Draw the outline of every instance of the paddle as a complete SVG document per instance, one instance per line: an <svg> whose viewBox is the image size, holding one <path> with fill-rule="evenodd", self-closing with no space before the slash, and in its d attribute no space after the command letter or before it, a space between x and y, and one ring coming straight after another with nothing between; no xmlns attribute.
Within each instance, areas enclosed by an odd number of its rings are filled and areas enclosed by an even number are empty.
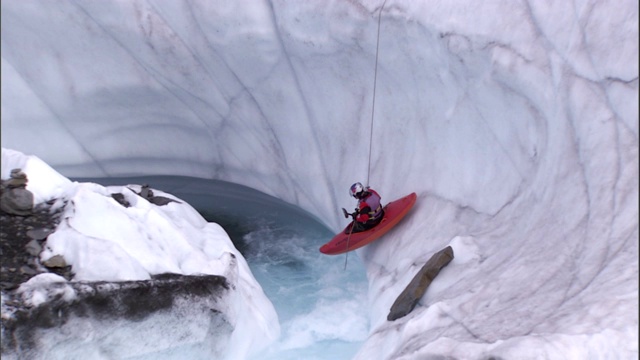
<svg viewBox="0 0 640 360"><path fill-rule="evenodd" d="M349 213L345 210L347 209L342 208L344 216L346 217L344 218L348 218L350 215L354 220L357 213L358 212L350 213Z"/></svg>

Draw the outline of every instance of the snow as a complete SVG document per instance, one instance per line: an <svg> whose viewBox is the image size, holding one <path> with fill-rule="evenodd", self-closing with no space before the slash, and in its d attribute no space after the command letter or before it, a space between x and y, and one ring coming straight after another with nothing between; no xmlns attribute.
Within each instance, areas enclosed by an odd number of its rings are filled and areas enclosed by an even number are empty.
<svg viewBox="0 0 640 360"><path fill-rule="evenodd" d="M82 278L145 278L158 271L221 273L227 266L222 254L235 252L223 230L202 220L189 205L172 203L156 209L125 188L71 183L68 177L172 174L232 181L277 197L312 213L337 232L345 226L340 209L354 206L345 192L354 181L369 182L387 202L415 191L419 198L410 215L384 238L355 252L364 264L368 281L368 336L355 359L420 359L429 355L462 358L638 358L638 3L630 0L613 2L467 1L387 1L382 14L375 109L372 126L373 79L380 1L268 1L41 2L2 1L2 178L14 167L23 167L38 202L60 194L73 198L81 212L63 225L64 237L54 234L47 255L62 252L79 265ZM238 313L238 325L260 320L256 330L238 330L234 345L259 351L277 338L277 318L245 262L239 257L239 277L249 311ZM456 258L440 273L412 314L391 323L385 320L392 302L430 256L450 244ZM324 336L344 330L311 314L297 325L300 344L312 333ZM134 206L126 211L108 197L110 191L122 191ZM148 237L149 241L119 243L122 234ZM108 217L120 225L110 227L94 219ZM203 234L213 245L196 241L193 234ZM348 326L360 335L362 321ZM370 135L373 140L370 172L368 165ZM10 149L34 156L20 157Z"/></svg>
<svg viewBox="0 0 640 360"><path fill-rule="evenodd" d="M33 277L21 285L17 291L24 300L26 305L35 307L49 300L57 295L66 301L69 301L75 298L75 293L72 289L65 287L49 292L43 290L42 285L53 283L63 283L67 280L58 275L51 273L44 273Z"/></svg>
<svg viewBox="0 0 640 360"><path fill-rule="evenodd" d="M56 172L36 156L27 156L16 151L2 148L2 174L9 174L13 167L21 167L28 177L27 189L40 201L57 200L56 207L66 203L61 223L53 234L49 235L40 257L42 262L61 254L68 265L72 266L75 281L123 281L151 279L151 275L167 273L190 275L208 274L225 276L241 297L252 301L228 301L231 321L235 327L228 350L229 358L241 358L264 347L278 337L280 329L276 312L252 274L245 260L232 243L226 232L218 224L206 222L188 203L160 190L154 190L154 196L163 196L176 200L163 206L157 206L137 195L142 185L112 186L105 187L94 183L72 182ZM39 274L20 286L18 291L27 305L37 306L57 295L55 291L39 289L40 285L52 282L66 282L64 278L54 274ZM112 197L113 193L122 193L131 206L125 208ZM74 290L64 286L58 290L69 300L74 298Z"/></svg>

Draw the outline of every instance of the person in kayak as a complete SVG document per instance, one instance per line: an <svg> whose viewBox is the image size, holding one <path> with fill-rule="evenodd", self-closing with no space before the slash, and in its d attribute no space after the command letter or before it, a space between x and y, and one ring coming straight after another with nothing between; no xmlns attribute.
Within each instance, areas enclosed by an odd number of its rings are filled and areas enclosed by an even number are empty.
<svg viewBox="0 0 640 360"><path fill-rule="evenodd" d="M354 213L349 215L344 208L345 216L351 215L353 218L352 232L361 232L372 228L379 224L383 218L384 212L381 202L381 196L374 190L369 187L365 187L359 182L355 182L350 188L350 195L357 199L358 203Z"/></svg>

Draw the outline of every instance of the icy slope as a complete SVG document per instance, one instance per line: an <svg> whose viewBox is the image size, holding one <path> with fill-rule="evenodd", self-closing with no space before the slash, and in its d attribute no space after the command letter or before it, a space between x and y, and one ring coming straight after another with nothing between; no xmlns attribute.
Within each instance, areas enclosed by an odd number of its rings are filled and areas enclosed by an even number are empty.
<svg viewBox="0 0 640 360"><path fill-rule="evenodd" d="M462 357L503 356L558 357L612 355L635 358L638 351L638 4L632 1L567 3L505 1L488 3L388 1L382 17L370 181L387 202L415 190L420 198L410 217L385 239L358 252L368 266L372 335L360 354L362 358L420 357L431 353ZM339 208L353 206L345 191L352 182L367 180L378 1L246 2L64 2L6 1L2 3L2 145L37 155L67 176L111 176L133 174L183 174L227 180L247 185L303 207L337 230L343 225ZM410 317L386 324L388 307L428 257L450 243L456 255Z"/></svg>

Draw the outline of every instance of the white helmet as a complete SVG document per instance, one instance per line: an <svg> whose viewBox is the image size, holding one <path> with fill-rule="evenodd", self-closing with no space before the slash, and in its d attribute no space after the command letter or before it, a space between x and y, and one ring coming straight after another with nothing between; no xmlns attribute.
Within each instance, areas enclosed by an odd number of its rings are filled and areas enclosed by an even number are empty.
<svg viewBox="0 0 640 360"><path fill-rule="evenodd" d="M350 195L354 197L355 198L360 198L360 197L364 191L365 190L363 186L360 182L355 182L350 188Z"/></svg>

